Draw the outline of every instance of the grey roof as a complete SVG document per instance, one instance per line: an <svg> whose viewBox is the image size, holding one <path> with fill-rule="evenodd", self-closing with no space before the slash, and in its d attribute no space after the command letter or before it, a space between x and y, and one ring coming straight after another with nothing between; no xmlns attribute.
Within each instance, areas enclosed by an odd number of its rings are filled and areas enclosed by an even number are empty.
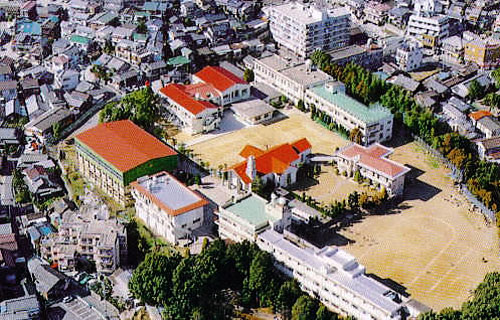
<svg viewBox="0 0 500 320"><path fill-rule="evenodd" d="M4 235L13 233L13 231L11 223L3 223L5 224L0 224L0 235Z"/></svg>
<svg viewBox="0 0 500 320"><path fill-rule="evenodd" d="M482 144L486 150L500 147L500 135L499 137L495 137L484 139L482 139L475 142L481 144Z"/></svg>
<svg viewBox="0 0 500 320"><path fill-rule="evenodd" d="M36 295L29 295L18 298L3 301L0 305L0 320L15 319L32 319L27 317L26 318L20 317L16 317L17 314L22 314L20 315L26 316L31 313L36 314L40 312L40 305Z"/></svg>
<svg viewBox="0 0 500 320"><path fill-rule="evenodd" d="M239 78L243 79L244 75L244 71L242 70L238 67L231 63L227 61L224 61L219 64L220 66L221 67L229 71L235 75Z"/></svg>
<svg viewBox="0 0 500 320"><path fill-rule="evenodd" d="M172 210L179 210L196 204L203 200L203 198L180 182L171 175L165 172L152 176L147 176L139 179L137 183L147 191L153 197Z"/></svg>
<svg viewBox="0 0 500 320"><path fill-rule="evenodd" d="M10 81L0 81L0 91L7 90L17 89L17 81L13 80L8 80Z"/></svg>
<svg viewBox="0 0 500 320"><path fill-rule="evenodd" d="M64 276L58 272L50 268L49 264L44 264L39 258L33 258L28 261L28 269L35 279L35 284L38 291L42 293L48 293L59 281L64 279Z"/></svg>
<svg viewBox="0 0 500 320"><path fill-rule="evenodd" d="M17 140L16 129L14 128L8 128L0 127L0 141L5 140Z"/></svg>
<svg viewBox="0 0 500 320"><path fill-rule="evenodd" d="M67 108L63 107L57 107L46 112L37 118L29 122L25 127L27 128L32 127L36 128L43 133L52 128L53 124L60 122L68 118L71 114Z"/></svg>
<svg viewBox="0 0 500 320"><path fill-rule="evenodd" d="M390 81L394 84L402 87L407 90L411 92L415 92L419 86L419 82L416 81L410 78L403 75L399 75L394 78Z"/></svg>
<svg viewBox="0 0 500 320"><path fill-rule="evenodd" d="M18 160L17 165L18 168L27 167L31 164L35 163L49 160L49 156L45 154L35 153L26 154L26 153L20 156Z"/></svg>
<svg viewBox="0 0 500 320"><path fill-rule="evenodd" d="M0 64L0 75L7 74L12 74L12 70L11 70L10 66L4 64Z"/></svg>
<svg viewBox="0 0 500 320"><path fill-rule="evenodd" d="M500 130L500 122L495 119L491 117L483 117L476 122L480 123L483 126L487 128L489 130L493 132L498 131Z"/></svg>
<svg viewBox="0 0 500 320"><path fill-rule="evenodd" d="M231 108L236 114L245 118L251 118L264 115L274 111L274 108L263 101L258 99L253 99L255 100L246 101L238 103L234 103Z"/></svg>

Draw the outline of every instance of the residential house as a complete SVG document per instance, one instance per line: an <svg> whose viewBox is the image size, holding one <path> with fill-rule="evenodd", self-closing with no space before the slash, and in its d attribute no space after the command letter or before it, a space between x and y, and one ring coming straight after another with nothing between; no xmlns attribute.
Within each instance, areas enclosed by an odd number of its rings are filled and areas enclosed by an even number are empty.
<svg viewBox="0 0 500 320"><path fill-rule="evenodd" d="M500 163L500 135L495 137L477 140L475 141L478 151L479 155L482 160L491 161L491 162Z"/></svg>
<svg viewBox="0 0 500 320"><path fill-rule="evenodd" d="M89 38L84 36L78 35L72 35L69 40L71 44L77 47L84 52L87 53L89 52L91 48L93 43L92 39Z"/></svg>
<svg viewBox="0 0 500 320"><path fill-rule="evenodd" d="M17 320L17 319L36 320L40 319L41 315L41 306L35 293L30 295L26 295L22 297L8 299L1 302L0 305L0 320L8 320L12 319Z"/></svg>
<svg viewBox="0 0 500 320"><path fill-rule="evenodd" d="M83 112L89 108L91 106L92 98L89 94L81 92L75 91L70 92L72 93L65 92L64 97L67 103L69 108L75 113L78 114Z"/></svg>
<svg viewBox="0 0 500 320"><path fill-rule="evenodd" d="M56 73L54 79L54 88L59 89L66 91L69 91L75 89L79 82L80 73L79 72L75 70L71 69Z"/></svg>
<svg viewBox="0 0 500 320"><path fill-rule="evenodd" d="M464 57L464 44L465 42L462 37L456 35L446 38L444 38L441 43L442 43L441 48L441 57L444 61L456 64L462 64Z"/></svg>
<svg viewBox="0 0 500 320"><path fill-rule="evenodd" d="M365 5L364 10L364 18L365 22L372 23L376 25L383 25L387 21L388 13L392 8L391 6L387 4L374 1L370 1Z"/></svg>
<svg viewBox="0 0 500 320"><path fill-rule="evenodd" d="M53 127L55 123L59 123L63 127L70 123L73 119L73 118L70 112L67 108L61 106L49 110L34 118L29 122L25 125L24 130L25 135L37 137L39 141L43 143L52 136L53 131Z"/></svg>
<svg viewBox="0 0 500 320"><path fill-rule="evenodd" d="M349 176L353 176L357 171L364 178L368 178L373 184L377 185L381 188L384 188L389 196L403 196L405 181L405 176L411 169L387 158L394 150L376 143L366 147L354 143L338 150L335 154L334 160L340 172L346 172Z"/></svg>
<svg viewBox="0 0 500 320"><path fill-rule="evenodd" d="M260 149L254 146L248 145L239 153L245 160L228 168L230 188L235 188L239 191L247 192L251 192L251 185L257 176L259 176L263 185L270 184L276 187L285 187L295 183L296 181L298 169L302 164L308 161L307 157L311 152L311 145L307 139L303 138L294 142L281 144L273 147L267 150Z"/></svg>
<svg viewBox="0 0 500 320"><path fill-rule="evenodd" d="M406 42L397 48L395 58L396 64L398 65L399 69L406 72L410 72L420 68L422 64L423 58L423 52L421 48L419 43L415 42Z"/></svg>
<svg viewBox="0 0 500 320"><path fill-rule="evenodd" d="M194 232L201 227L211 223L210 219L206 219L209 202L200 195L183 184L172 175L166 172L161 172L153 175L141 177L136 181L131 183L132 191L132 195L135 201L136 214L154 234L161 236L171 243L178 244L180 240L191 240L194 236Z"/></svg>
<svg viewBox="0 0 500 320"><path fill-rule="evenodd" d="M16 147L20 145L21 143L21 138L22 132L20 131L16 128L5 128L1 127L0 130L0 150L5 151L5 150L10 148L11 147Z"/></svg>
<svg viewBox="0 0 500 320"><path fill-rule="evenodd" d="M24 180L30 192L38 201L42 201L55 196L62 194L63 190L57 180L57 176L53 173L48 170L43 166L38 165L34 165L23 170Z"/></svg>
<svg viewBox="0 0 500 320"><path fill-rule="evenodd" d="M485 40L481 39L476 39L466 43L464 47L464 57L465 61L475 62L480 68L488 69L497 68L500 64L500 40L490 38Z"/></svg>
<svg viewBox="0 0 500 320"><path fill-rule="evenodd" d="M18 93L17 89L18 83L16 80L10 80L6 81L1 81L0 84L0 98L4 103L8 101L13 100L17 98Z"/></svg>
<svg viewBox="0 0 500 320"><path fill-rule="evenodd" d="M0 82L14 80L14 75L12 70L9 65L4 64L0 64Z"/></svg>
<svg viewBox="0 0 500 320"><path fill-rule="evenodd" d="M234 31L230 27L229 22L225 21L221 21L211 25L208 27L205 33L206 37L212 46L215 46L223 44L227 44L231 39Z"/></svg>

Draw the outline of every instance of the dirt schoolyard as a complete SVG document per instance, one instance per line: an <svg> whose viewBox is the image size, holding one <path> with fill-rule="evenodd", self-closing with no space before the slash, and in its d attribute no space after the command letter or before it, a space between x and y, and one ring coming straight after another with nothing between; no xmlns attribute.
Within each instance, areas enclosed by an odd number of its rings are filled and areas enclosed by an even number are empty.
<svg viewBox="0 0 500 320"><path fill-rule="evenodd" d="M352 242L343 248L352 253L367 268L367 272L384 279L389 279L401 286L414 298L437 310L449 306L458 307L470 297L470 293L482 280L487 272L500 269L497 227L486 225L482 216L469 211L469 204L458 192L448 176L449 172L436 160L425 154L415 142L396 147L390 158L412 168L407 179L404 201L394 210L395 214L368 216L339 233ZM348 142L336 134L311 121L307 115L291 111L288 118L270 125L249 127L204 140L180 134L179 141L187 143L194 141L188 146L197 156L214 168L226 164L230 166L243 160L238 154L247 143L264 149L279 144L307 137L313 146L313 153L332 154L336 147L345 146ZM340 176L335 176L331 167L325 167L316 184L307 186L306 192L325 203L341 199L354 190L362 191L361 186Z"/></svg>

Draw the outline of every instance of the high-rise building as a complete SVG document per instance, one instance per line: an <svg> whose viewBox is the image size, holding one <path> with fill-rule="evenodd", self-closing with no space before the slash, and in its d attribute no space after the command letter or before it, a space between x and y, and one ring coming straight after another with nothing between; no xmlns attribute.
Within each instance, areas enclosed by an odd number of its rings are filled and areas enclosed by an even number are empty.
<svg viewBox="0 0 500 320"><path fill-rule="evenodd" d="M347 46L349 42L350 28L350 14L348 10L344 8L329 9L316 7L297 3L288 3L282 5L271 7L269 11L270 23L270 30L275 41L280 45L288 49L297 55L302 57L306 57L310 55L316 50L329 50L342 47Z"/></svg>

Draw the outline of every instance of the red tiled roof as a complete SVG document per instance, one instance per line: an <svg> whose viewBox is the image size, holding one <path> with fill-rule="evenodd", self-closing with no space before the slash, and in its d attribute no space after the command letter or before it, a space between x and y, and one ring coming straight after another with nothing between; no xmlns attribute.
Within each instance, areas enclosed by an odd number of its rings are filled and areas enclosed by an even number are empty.
<svg viewBox="0 0 500 320"><path fill-rule="evenodd" d="M271 173L282 174L290 167L291 163L299 159L299 154L308 149L300 151L292 145L288 143L286 143L274 147L266 151L263 151L256 147L247 145L239 154L243 156L248 156L252 155L255 157L256 169L257 172L263 175ZM250 183L251 179L246 174L247 160L244 161L233 166L230 169L235 171L245 183ZM302 139L299 145L303 147L310 145L307 139Z"/></svg>
<svg viewBox="0 0 500 320"><path fill-rule="evenodd" d="M229 71L221 67L215 66L208 66L199 71L194 75L203 81L203 82L208 83L214 86L218 90L222 92L235 85L236 84L248 84L244 80L238 77Z"/></svg>
<svg viewBox="0 0 500 320"><path fill-rule="evenodd" d="M48 174L47 173L44 167L40 166L33 166L35 167L25 169L24 172L28 178L32 180L39 176L44 175Z"/></svg>
<svg viewBox="0 0 500 320"><path fill-rule="evenodd" d="M9 234L6 234L0 235L0 249L4 249L7 250L14 251L18 250L18 246L14 232Z"/></svg>
<svg viewBox="0 0 500 320"><path fill-rule="evenodd" d="M196 115L202 112L208 108L218 108L215 105L207 101L200 101L195 99L191 96L185 91L185 86L178 84L170 84L160 90L161 93L179 105L192 114Z"/></svg>
<svg viewBox="0 0 500 320"><path fill-rule="evenodd" d="M352 144L338 154L343 157L351 159L359 155L359 162L364 165L381 172L386 174L389 176L394 177L408 169L406 167L395 163L389 160L383 156L387 155L391 150L380 145L373 145L367 148L356 144Z"/></svg>
<svg viewBox="0 0 500 320"><path fill-rule="evenodd" d="M309 149L312 147L308 140L306 138L302 138L302 139L296 141L292 143L292 147L293 147L296 149L301 153L308 149Z"/></svg>
<svg viewBox="0 0 500 320"><path fill-rule="evenodd" d="M197 93L198 95L199 93L200 98L206 100L211 99L209 98L220 96L220 94L211 84L207 83L198 83L196 84L187 85L184 87L184 91L189 94L189 95L195 97Z"/></svg>
<svg viewBox="0 0 500 320"><path fill-rule="evenodd" d="M480 111L476 111L469 114L469 117L476 121L480 120L482 118L487 116L491 116L492 115L491 112L490 112L486 110L478 110Z"/></svg>
<svg viewBox="0 0 500 320"><path fill-rule="evenodd" d="M150 134L139 127L129 120L122 120L113 122L105 123L100 124L76 136L77 140L84 144L93 151L120 171L125 172L153 159L161 158L178 154L174 150L154 137Z"/></svg>

